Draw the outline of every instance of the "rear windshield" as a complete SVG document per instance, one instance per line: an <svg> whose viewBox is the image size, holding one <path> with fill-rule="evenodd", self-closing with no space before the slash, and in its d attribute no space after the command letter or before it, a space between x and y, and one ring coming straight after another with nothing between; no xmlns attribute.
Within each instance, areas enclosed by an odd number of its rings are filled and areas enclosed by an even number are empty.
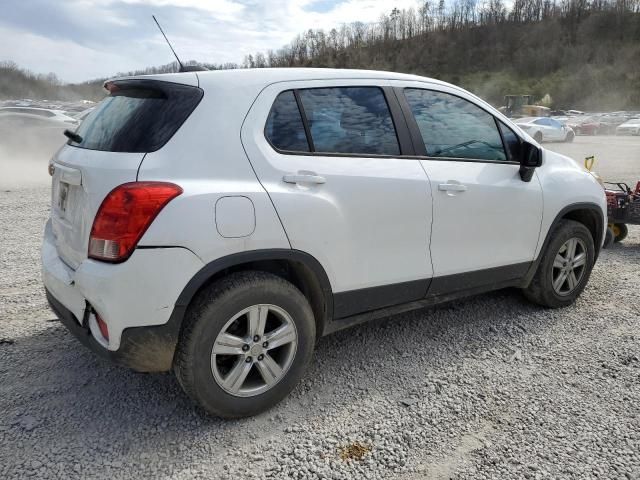
<svg viewBox="0 0 640 480"><path fill-rule="evenodd" d="M99 104L78 127L76 133L82 138L81 142L68 141L71 146L94 150L116 152L143 153L155 151L162 147L181 126L198 104L203 95L202 90L196 87L150 80L131 80L109 83L110 95Z"/></svg>

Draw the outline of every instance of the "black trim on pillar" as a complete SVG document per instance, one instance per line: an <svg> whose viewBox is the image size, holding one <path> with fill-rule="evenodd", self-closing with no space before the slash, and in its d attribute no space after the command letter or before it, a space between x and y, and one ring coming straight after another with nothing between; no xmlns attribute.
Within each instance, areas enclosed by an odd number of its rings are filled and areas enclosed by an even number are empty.
<svg viewBox="0 0 640 480"><path fill-rule="evenodd" d="M387 86L382 87L390 112L394 125L398 142L399 142L400 152L402 156L415 156L416 154L410 133L409 132L405 117L399 103L393 87Z"/></svg>
<svg viewBox="0 0 640 480"><path fill-rule="evenodd" d="M416 155L422 157L427 157L427 150L421 133L410 106L404 94L405 87L393 87L397 101L403 114L405 121Z"/></svg>

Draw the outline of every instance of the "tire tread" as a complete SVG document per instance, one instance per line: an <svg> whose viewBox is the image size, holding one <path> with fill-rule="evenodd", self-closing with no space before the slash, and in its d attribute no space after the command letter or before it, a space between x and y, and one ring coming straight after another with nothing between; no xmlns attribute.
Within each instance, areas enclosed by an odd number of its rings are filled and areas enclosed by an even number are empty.
<svg viewBox="0 0 640 480"><path fill-rule="evenodd" d="M594 249L591 234L585 225L574 220L562 219L549 235L550 240L545 251L541 253L542 257L535 274L528 287L523 290L525 297L532 302L550 308L558 308L566 306L574 302L580 294L588 282L593 264ZM591 241L587 244L587 249L591 249L591 254L587 256L588 258L587 270L583 278L581 286L575 291L566 297L562 298L558 297L553 291L553 287L546 284L545 273L549 266L549 255L555 257L556 251L554 247L556 242L556 238L564 233L576 232L578 231L584 235Z"/></svg>
<svg viewBox="0 0 640 480"><path fill-rule="evenodd" d="M237 290L263 287L266 282L279 285L284 289L294 289L304 298L301 292L292 284L279 276L267 272L257 271L245 271L232 273L225 277L212 283L199 292L188 308L174 357L173 370L178 382L186 394L197 403L201 405L208 404L200 397L195 377L196 353L194 349L196 337L196 328L210 305ZM214 415L227 418L234 418L246 415L236 414L214 409L209 405L207 410Z"/></svg>

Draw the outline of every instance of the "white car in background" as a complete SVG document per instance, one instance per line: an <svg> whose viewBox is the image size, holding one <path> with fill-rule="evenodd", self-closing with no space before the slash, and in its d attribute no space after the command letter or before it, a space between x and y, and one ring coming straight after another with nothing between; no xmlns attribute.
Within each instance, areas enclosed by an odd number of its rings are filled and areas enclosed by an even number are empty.
<svg viewBox="0 0 640 480"><path fill-rule="evenodd" d="M515 120L515 124L532 137L538 142L548 141L573 142L575 134L571 128L552 118L544 117L526 117Z"/></svg>
<svg viewBox="0 0 640 480"><path fill-rule="evenodd" d="M19 154L32 158L48 157L64 143L65 139L63 132L67 129L75 129L80 122L60 110L52 110L44 108L8 106L0 108L0 144L5 151Z"/></svg>
<svg viewBox="0 0 640 480"><path fill-rule="evenodd" d="M633 118L620 125L616 129L616 135L640 135L640 118Z"/></svg>
<svg viewBox="0 0 640 480"><path fill-rule="evenodd" d="M22 107L12 106L10 107L4 107L0 108L0 118L5 118L8 116L19 116L26 115L22 118L42 118L63 124L77 125L79 121L61 110L57 110L33 107Z"/></svg>

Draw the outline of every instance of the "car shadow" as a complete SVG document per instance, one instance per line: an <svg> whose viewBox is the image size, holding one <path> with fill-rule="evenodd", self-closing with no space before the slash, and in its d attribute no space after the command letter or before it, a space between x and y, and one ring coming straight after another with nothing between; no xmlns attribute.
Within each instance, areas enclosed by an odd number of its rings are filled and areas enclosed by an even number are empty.
<svg viewBox="0 0 640 480"><path fill-rule="evenodd" d="M159 425L165 428L169 419L173 425L188 423L206 428L226 429L235 424L203 414L182 391L173 374L141 374L112 364L100 358L83 346L53 317L33 334L12 339L13 343L0 345L4 365L0 371L0 379L4 386L2 407L5 414L0 423L11 426L24 415L46 418L41 425L45 429L47 414L53 410L64 416L66 428L56 434L73 436L75 427L99 433L107 425L118 424L117 435L134 435L142 429L153 429ZM409 339L421 338L436 347L443 335L452 330L462 333L471 326L477 334L493 332L498 343L501 335L511 335L505 328L512 328L516 321L526 322L526 318L535 308L524 302L516 289L495 292L437 307L433 307L378 320L344 330L319 340L314 361L297 392L297 397L316 394L313 378L331 378L332 387L340 389L341 383L340 370L345 366L340 359L351 358L351 367L358 368L360 361L357 352L363 349L373 349L379 352L379 360L384 361L387 354L392 361ZM489 309L494 304L501 304L501 318L507 313L510 320L497 320ZM296 408L286 400L264 417ZM393 337L386 335L386 331L394 331ZM427 356L436 355L435 348ZM465 349L473 345L465 342ZM136 412L145 412L139 418ZM248 419L239 422L252 422Z"/></svg>

